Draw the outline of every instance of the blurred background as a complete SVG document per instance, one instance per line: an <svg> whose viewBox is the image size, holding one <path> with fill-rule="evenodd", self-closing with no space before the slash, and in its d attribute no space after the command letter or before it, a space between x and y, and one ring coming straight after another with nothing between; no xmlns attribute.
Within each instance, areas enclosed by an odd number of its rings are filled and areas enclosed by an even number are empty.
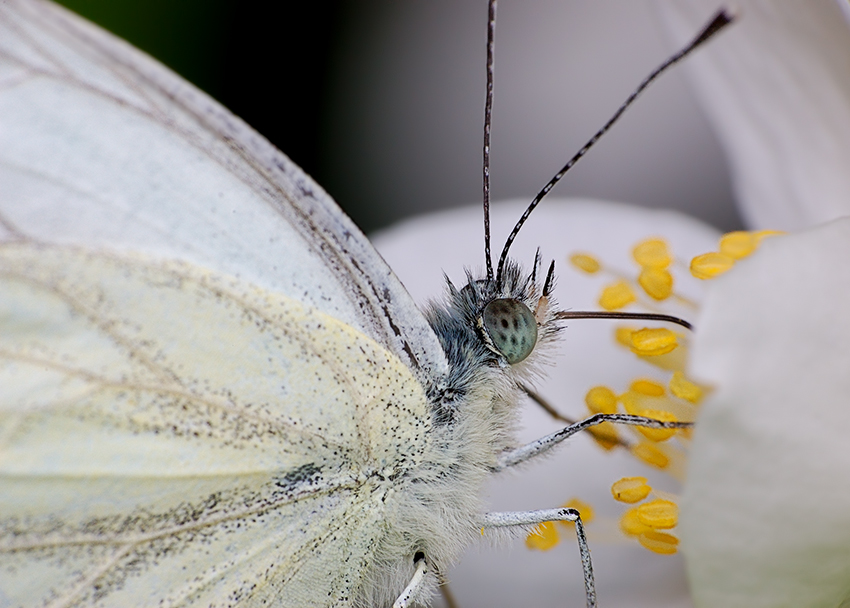
<svg viewBox="0 0 850 608"><path fill-rule="evenodd" d="M239 4L232 0L62 0L63 4L142 48L213 96L263 134L317 180L367 233L415 214L480 201L482 119L485 88L486 1L482 0L364 0L349 2ZM500 0L496 42L496 74L492 153L493 198L531 198L553 173L605 122L641 79L684 41L670 41L655 18L650 0ZM653 207L677 208L725 230L740 227L722 152L688 87L686 69L675 69L652 88L555 190L557 196L581 196L630 202Z"/></svg>

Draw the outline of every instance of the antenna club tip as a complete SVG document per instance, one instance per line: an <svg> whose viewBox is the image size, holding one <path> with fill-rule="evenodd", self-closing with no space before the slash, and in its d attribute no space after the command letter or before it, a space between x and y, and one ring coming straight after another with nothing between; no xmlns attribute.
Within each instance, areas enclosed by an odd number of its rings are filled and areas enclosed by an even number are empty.
<svg viewBox="0 0 850 608"><path fill-rule="evenodd" d="M711 20L688 46L676 56L676 61L687 55L692 50L706 42L737 19L738 15L737 9L726 7L721 7L715 14Z"/></svg>
<svg viewBox="0 0 850 608"><path fill-rule="evenodd" d="M719 10L718 9L717 19L722 20L726 24L732 23L739 18L741 13L740 8L736 5L730 5L726 6L721 6Z"/></svg>

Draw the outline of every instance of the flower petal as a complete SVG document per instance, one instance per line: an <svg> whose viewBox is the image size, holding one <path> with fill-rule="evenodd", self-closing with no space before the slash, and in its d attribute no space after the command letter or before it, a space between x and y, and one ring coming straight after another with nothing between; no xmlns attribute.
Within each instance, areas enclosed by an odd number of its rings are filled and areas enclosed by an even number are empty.
<svg viewBox="0 0 850 608"><path fill-rule="evenodd" d="M692 71L699 98L710 117L729 157L737 197L746 221L754 228L798 230L850 213L850 79L850 29L837 2L826 0L802 2L741 0L739 21L689 60L687 69ZM657 4L678 43L691 37L717 7L717 0L691 0L672 2L667 0Z"/></svg>
<svg viewBox="0 0 850 608"><path fill-rule="evenodd" d="M682 544L696 606L714 607L838 606L850 596L850 400L850 318L847 299L850 294L850 218L844 218L801 234L767 240L758 252L716 281L705 300L692 351L692 376L716 385L716 392L706 400L696 429L681 514Z"/></svg>

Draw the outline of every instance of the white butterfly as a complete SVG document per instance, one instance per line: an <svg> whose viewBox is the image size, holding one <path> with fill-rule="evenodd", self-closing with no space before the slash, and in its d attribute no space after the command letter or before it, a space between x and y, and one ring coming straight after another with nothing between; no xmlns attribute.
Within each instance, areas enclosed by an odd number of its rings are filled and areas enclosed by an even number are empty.
<svg viewBox="0 0 850 608"><path fill-rule="evenodd" d="M4 0L0 10L0 606L346 606L405 605L428 594L481 528L577 517L573 510L484 515L479 496L492 473L543 451L563 437L511 451L516 403L540 356L558 330L550 275L544 281L508 260L495 277L450 290L446 303L423 314L364 236L315 183L264 139L218 104L133 48L60 8L40 0Z"/></svg>

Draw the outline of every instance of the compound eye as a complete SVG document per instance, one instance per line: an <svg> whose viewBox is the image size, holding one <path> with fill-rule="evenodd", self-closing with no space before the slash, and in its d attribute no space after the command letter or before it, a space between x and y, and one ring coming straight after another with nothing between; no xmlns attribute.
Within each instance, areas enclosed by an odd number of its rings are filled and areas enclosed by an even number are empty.
<svg viewBox="0 0 850 608"><path fill-rule="evenodd" d="M494 345L510 364L515 364L527 358L534 348L537 340L537 324L534 315L526 305L516 299L497 299L488 303L484 310L483 317L484 326Z"/></svg>

